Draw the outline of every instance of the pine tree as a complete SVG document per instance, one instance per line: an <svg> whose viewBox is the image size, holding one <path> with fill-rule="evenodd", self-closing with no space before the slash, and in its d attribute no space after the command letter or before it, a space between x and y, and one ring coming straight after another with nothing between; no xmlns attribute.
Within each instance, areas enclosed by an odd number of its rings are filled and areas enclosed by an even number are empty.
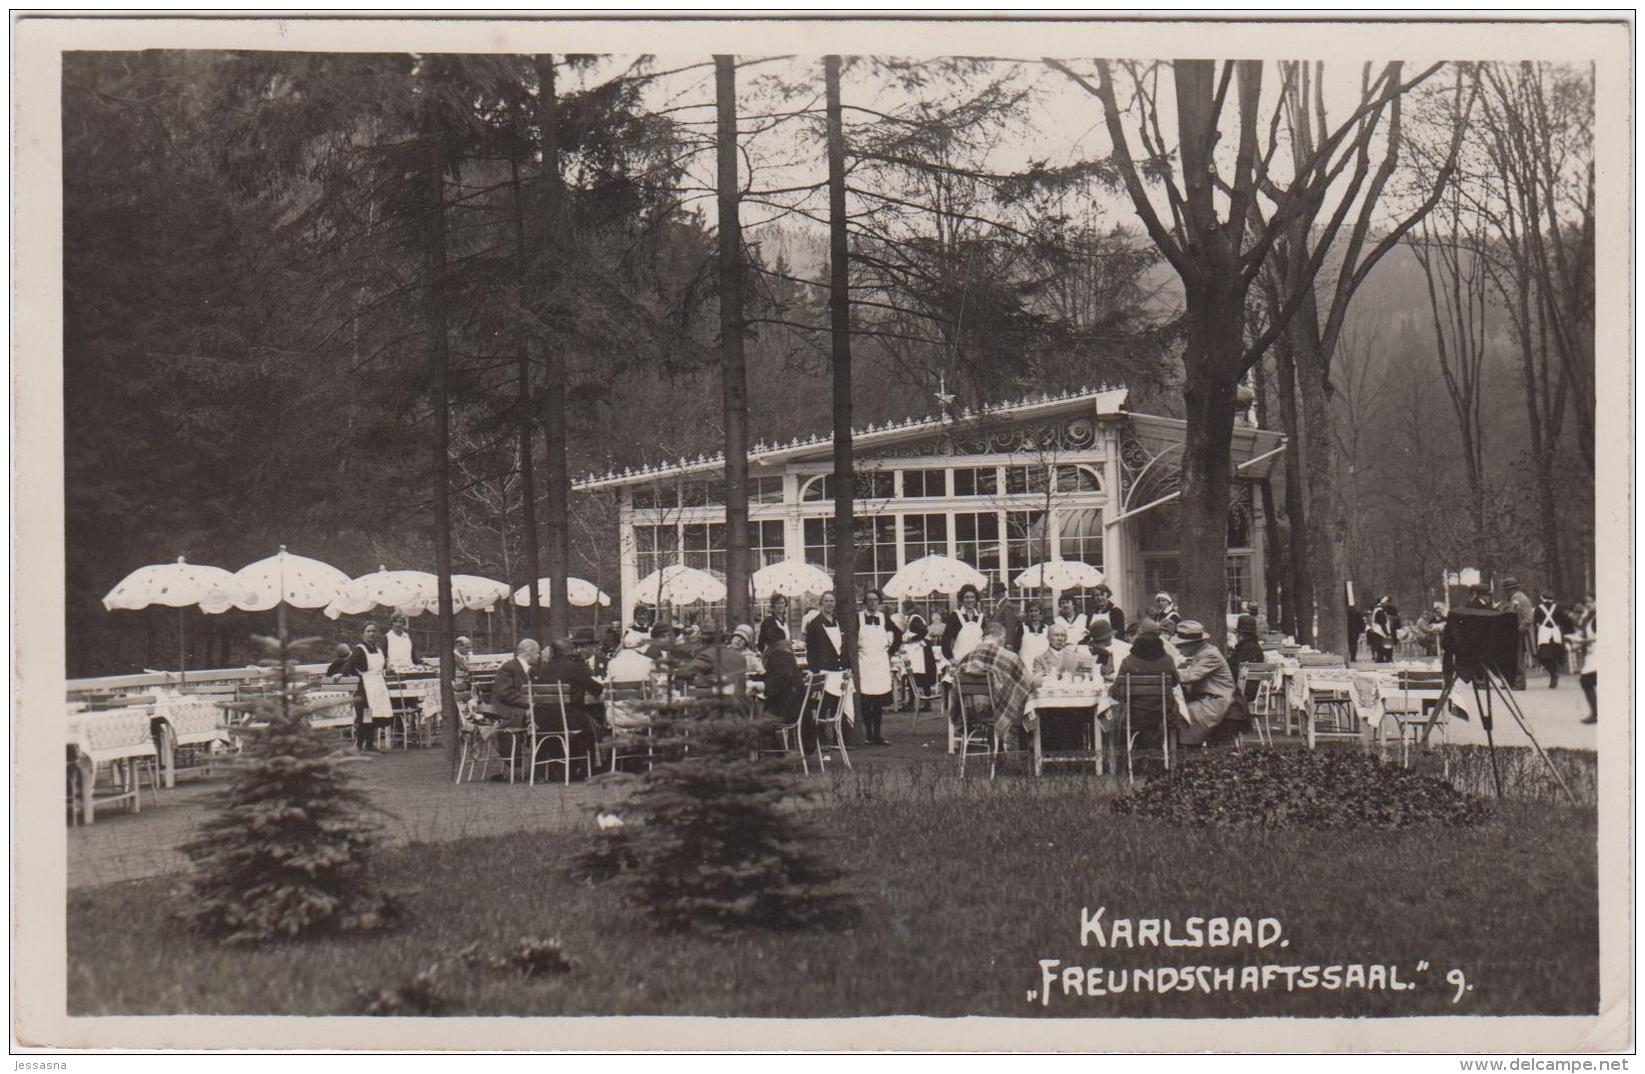
<svg viewBox="0 0 1645 1074"><path fill-rule="evenodd" d="M841 873L813 849L819 837L786 806L802 793L780 761L758 754L759 744L776 729L775 720L750 721L731 698L689 698L650 705L651 748L658 759L620 810L623 827L601 834L579 863L585 875L614 882L626 902L646 911L658 929L724 932L747 927L806 928L848 919L854 908L848 896L833 888Z"/></svg>
<svg viewBox="0 0 1645 1074"><path fill-rule="evenodd" d="M340 932L372 931L391 927L399 916L397 900L374 885L369 861L377 826L365 815L374 807L345 770L345 763L308 723L307 716L322 706L303 702L307 687L293 678L293 646L284 639L257 639L277 655L266 662L277 689L248 705L253 726L246 731L249 743L234 777L219 795L217 808L194 840L181 848L195 866L189 899L178 911L179 917L198 930L231 943L251 944Z"/></svg>

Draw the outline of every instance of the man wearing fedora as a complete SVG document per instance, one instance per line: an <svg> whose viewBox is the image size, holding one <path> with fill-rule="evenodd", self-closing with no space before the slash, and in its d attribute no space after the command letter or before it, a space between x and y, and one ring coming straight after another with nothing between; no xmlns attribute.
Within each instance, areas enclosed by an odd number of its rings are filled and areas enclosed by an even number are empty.
<svg viewBox="0 0 1645 1074"><path fill-rule="evenodd" d="M1235 681L1228 664L1216 647L1208 642L1203 625L1193 620L1182 620L1176 627L1176 645L1185 660L1178 673L1187 705L1187 724L1181 732L1180 740L1183 745L1197 745L1206 741L1223 721L1235 695Z"/></svg>
<svg viewBox="0 0 1645 1074"><path fill-rule="evenodd" d="M1535 614L1535 605L1521 588L1517 577L1510 576L1504 579L1504 590L1507 595L1507 606L1517 615L1520 640L1520 669L1513 684L1514 689L1523 690L1525 686L1525 669L1535 662L1535 647L1533 641L1533 622Z"/></svg>

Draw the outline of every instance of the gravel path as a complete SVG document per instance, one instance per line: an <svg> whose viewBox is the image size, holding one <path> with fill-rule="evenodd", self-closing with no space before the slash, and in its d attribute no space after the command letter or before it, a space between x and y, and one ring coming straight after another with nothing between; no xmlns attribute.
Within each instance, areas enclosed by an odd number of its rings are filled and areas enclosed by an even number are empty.
<svg viewBox="0 0 1645 1074"><path fill-rule="evenodd" d="M491 783L453 784L441 750L399 751L362 761L356 766L361 782L384 812L385 837L390 845L440 841L526 830L563 830L594 826L593 807L617 799L620 787L599 778L591 783L528 786ZM101 815L94 824L68 829L68 886L72 888L181 872L189 865L175 848L187 842L208 812L225 776L186 776L176 788L145 796L143 812L135 815L116 810ZM888 714L886 733L894 741L890 747L855 749L851 754L857 772L869 775L881 792L916 768L939 780L953 775L952 760L945 756L941 724L928 716L913 735L907 714ZM1543 746L1593 750L1596 742L1596 727L1580 723L1587 708L1576 679L1563 679L1556 691L1534 677L1528 690L1514 695ZM1510 715L1497 712L1496 743L1507 746L1528 744ZM1477 724L1452 722L1449 741L1459 744L1485 741Z"/></svg>

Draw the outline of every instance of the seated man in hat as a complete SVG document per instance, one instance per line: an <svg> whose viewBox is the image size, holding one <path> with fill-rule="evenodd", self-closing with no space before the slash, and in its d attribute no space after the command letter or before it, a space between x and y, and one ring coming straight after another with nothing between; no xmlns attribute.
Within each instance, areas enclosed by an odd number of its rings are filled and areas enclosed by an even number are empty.
<svg viewBox="0 0 1645 1074"><path fill-rule="evenodd" d="M1178 674L1187 704L1187 722L1179 734L1182 745L1196 745L1205 742L1222 722L1235 695L1235 681L1228 664L1216 647L1208 643L1203 626L1195 620L1182 620L1176 628L1176 644L1185 661Z"/></svg>
<svg viewBox="0 0 1645 1074"><path fill-rule="evenodd" d="M1093 618L1089 630L1086 646L1106 674L1112 675L1119 665L1130 652L1130 644L1118 638L1110 621L1102 618Z"/></svg>

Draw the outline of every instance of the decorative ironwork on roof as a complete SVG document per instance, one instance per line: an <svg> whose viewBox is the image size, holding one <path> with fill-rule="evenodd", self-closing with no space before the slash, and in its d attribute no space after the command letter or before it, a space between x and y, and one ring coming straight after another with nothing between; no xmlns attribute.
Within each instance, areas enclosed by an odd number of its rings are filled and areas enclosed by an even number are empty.
<svg viewBox="0 0 1645 1074"><path fill-rule="evenodd" d="M1056 394L1042 393L981 410L968 407L951 417L945 415L913 417L881 424L870 423L866 428L853 430L853 440L869 441L913 432L934 431L965 421L1016 416L1044 407L1084 400L1096 400L1105 394L1120 393L1114 405L1116 411L1123 406L1126 388L1104 385L1096 388L1084 388ZM663 476L683 477L722 470L725 464L722 451L713 455L700 454L694 460L683 457L671 463L624 467L621 471L610 469L604 473L588 475L572 483L575 491L593 491ZM759 442L750 449L750 463L774 462L789 454L832 443L834 434L830 433L791 438L787 443Z"/></svg>

